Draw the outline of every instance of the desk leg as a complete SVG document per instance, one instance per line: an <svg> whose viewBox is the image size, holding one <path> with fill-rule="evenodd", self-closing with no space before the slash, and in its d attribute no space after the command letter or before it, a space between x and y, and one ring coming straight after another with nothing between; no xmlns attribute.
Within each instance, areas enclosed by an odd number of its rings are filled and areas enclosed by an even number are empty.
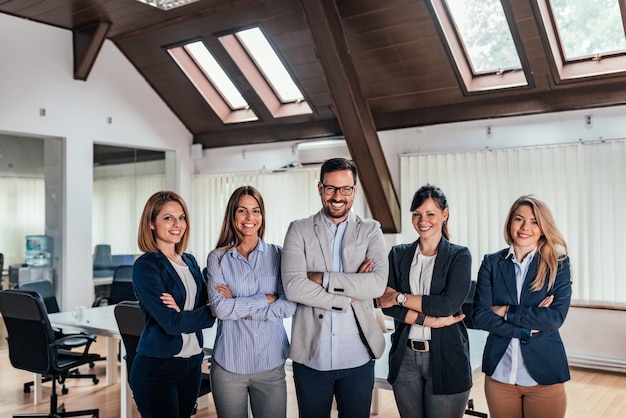
<svg viewBox="0 0 626 418"><path fill-rule="evenodd" d="M32 390L33 394L33 402L35 406L43 401L42 396L42 380L43 376L39 374L35 373L33 373L33 382L34 382Z"/></svg>
<svg viewBox="0 0 626 418"><path fill-rule="evenodd" d="M109 386L118 382L117 355L117 348L119 340L115 338L110 337L106 337L106 385Z"/></svg>
<svg viewBox="0 0 626 418"><path fill-rule="evenodd" d="M381 395L380 393L381 389L379 388L374 388L373 391L372 401L371 414L374 415L378 415L379 413L380 407Z"/></svg>
<svg viewBox="0 0 626 418"><path fill-rule="evenodd" d="M125 348L123 344L121 344L121 351L120 355L122 359L120 369L121 369L120 378L120 418L132 418L133 412L133 401L132 392L128 383L128 372L127 365L125 360L126 352Z"/></svg>

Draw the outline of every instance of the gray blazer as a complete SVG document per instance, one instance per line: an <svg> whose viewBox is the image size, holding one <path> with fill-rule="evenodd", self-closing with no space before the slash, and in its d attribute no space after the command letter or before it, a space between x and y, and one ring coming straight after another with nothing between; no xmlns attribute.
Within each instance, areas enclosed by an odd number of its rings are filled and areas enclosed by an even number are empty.
<svg viewBox="0 0 626 418"><path fill-rule="evenodd" d="M331 311L350 313L351 306L365 342L373 358L379 358L384 351L385 343L383 334L375 319L373 300L383 294L386 287L388 274L388 261L384 239L379 223L375 220L363 219L350 213L343 241L342 258L344 272L332 272L332 253L324 219L324 215L321 211L309 218L293 221L290 225L284 241L281 265L283 286L287 298L298 303L292 322L290 357L293 361L304 364L311 360L318 351L323 317ZM307 278L307 272L330 272L328 290L314 283ZM364 260L373 258L374 264L372 273L358 273L358 269ZM351 303L351 298L358 299Z"/></svg>

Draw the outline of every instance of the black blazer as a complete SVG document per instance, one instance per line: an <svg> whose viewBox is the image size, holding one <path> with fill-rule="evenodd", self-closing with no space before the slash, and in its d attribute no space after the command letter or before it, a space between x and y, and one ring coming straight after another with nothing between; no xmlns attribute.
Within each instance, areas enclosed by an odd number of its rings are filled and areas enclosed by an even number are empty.
<svg viewBox="0 0 626 418"><path fill-rule="evenodd" d="M446 316L459 314L470 289L471 273L471 254L467 248L451 243L443 237L440 242L434 266L430 295L424 295L422 301L423 313L430 316ZM462 321L454 325L442 328L432 329L431 336L431 359L433 383L433 393L438 394L450 394L459 393L469 390L472 385L472 373L469 354L469 343L467 331ZM409 244L403 244L392 247L389 256L389 273L388 286L400 292L410 293L409 274L410 268L419 240ZM392 337L392 345L389 356L389 372L388 381L393 384L398 374L406 348L410 326L403 322L408 309L397 305L390 308L383 309L384 313L395 318L395 331Z"/></svg>
<svg viewBox="0 0 626 418"><path fill-rule="evenodd" d="M537 273L537 254L532 261L524 280L519 304L517 300L515 269L512 259L506 259L508 248L485 256L479 271L473 309L473 317L476 327L489 332L483 356L483 370L487 376L491 376L507 348L511 338L521 339L521 353L530 376L540 384L545 385L566 382L570 377L565 350L558 330L564 322L570 305L571 295L570 264L569 257L559 263L554 288L547 290L548 279L541 290L534 292L530 291L530 286ZM492 305L510 305L506 320L490 311ZM538 304L549 295L555 295L554 301L549 308L537 308ZM530 337L530 330L541 331Z"/></svg>

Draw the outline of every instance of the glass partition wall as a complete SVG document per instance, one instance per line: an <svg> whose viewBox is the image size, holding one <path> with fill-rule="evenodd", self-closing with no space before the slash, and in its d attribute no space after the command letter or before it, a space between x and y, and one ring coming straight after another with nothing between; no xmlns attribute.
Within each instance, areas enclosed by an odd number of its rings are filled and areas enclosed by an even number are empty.
<svg viewBox="0 0 626 418"><path fill-rule="evenodd" d="M57 278L61 277L62 269L62 211L63 193L62 140L57 138L32 137L0 133L0 211L3 215L0 219L0 252L4 257L2 288L6 289L21 281L43 278L51 279L58 288Z"/></svg>
<svg viewBox="0 0 626 418"><path fill-rule="evenodd" d="M139 251L137 245L137 230L140 216L146 201L154 192L166 188L169 183L168 176L174 176L167 162L173 159L173 151L159 151L95 144L94 149L92 225L92 249L95 255L96 250L105 252L111 264L107 274L94 270L95 285L105 285L111 280L112 271L117 265L131 264ZM106 292L106 287L100 288L96 286L96 295ZM94 259L94 269L102 269L102 265Z"/></svg>

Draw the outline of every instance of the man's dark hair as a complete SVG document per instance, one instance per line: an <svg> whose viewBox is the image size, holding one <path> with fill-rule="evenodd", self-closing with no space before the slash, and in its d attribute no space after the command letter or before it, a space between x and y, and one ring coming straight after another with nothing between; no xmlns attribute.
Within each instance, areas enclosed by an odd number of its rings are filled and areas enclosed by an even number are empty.
<svg viewBox="0 0 626 418"><path fill-rule="evenodd" d="M331 172L347 170L351 170L353 174L355 185L357 180L357 169L353 162L344 158L332 158L324 162L321 168L320 175L320 183L323 183L324 178L325 174Z"/></svg>

